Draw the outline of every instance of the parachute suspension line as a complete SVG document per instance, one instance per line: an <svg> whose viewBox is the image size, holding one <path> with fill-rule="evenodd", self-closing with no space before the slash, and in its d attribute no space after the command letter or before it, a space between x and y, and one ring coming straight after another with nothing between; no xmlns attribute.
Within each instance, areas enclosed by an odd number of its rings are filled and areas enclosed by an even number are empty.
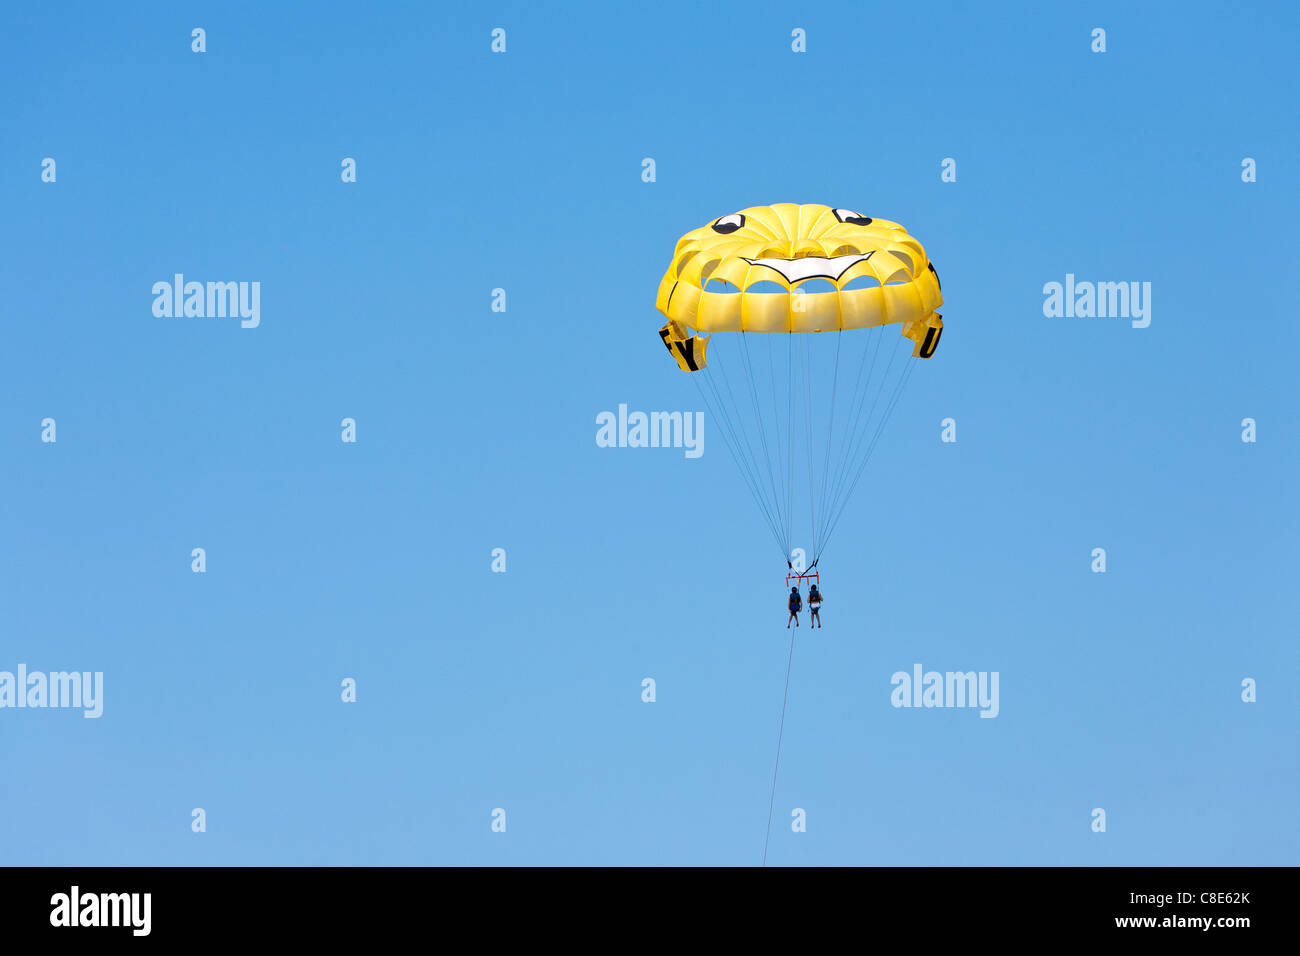
<svg viewBox="0 0 1300 956"><path fill-rule="evenodd" d="M785 533L785 548L788 560L789 522L785 516L783 507L786 499L785 488L785 475L784 458L781 445L781 424L777 400L777 390L775 377L773 353L774 341L768 336L769 348L769 369L773 410L773 427L776 452L774 463L776 474L780 484L780 489L777 510L783 517L783 533Z"/></svg>
<svg viewBox="0 0 1300 956"><path fill-rule="evenodd" d="M880 354L885 340L885 331L882 326L873 335L874 343L868 372L862 383L862 390L856 397L855 416L842 450L844 454L836 475L837 483L832 489L830 502L832 506L839 498L855 457L861 437L870 426L883 384L887 379L891 365L887 364L881 375L877 375ZM874 390L875 397L868 409L867 401Z"/></svg>
<svg viewBox="0 0 1300 956"><path fill-rule="evenodd" d="M794 399L796 392L794 355L796 344L792 336L787 340L787 383L788 405L787 420L789 435L787 443L788 451L788 463L784 471L789 480L784 484L788 532L787 539L789 545L793 544L793 497L794 463ZM770 360L776 348L774 343L769 351L770 363L773 367L775 362ZM788 562L790 549L788 545L786 559ZM780 447L778 437L778 456ZM779 435L779 417L777 423Z"/></svg>
<svg viewBox="0 0 1300 956"><path fill-rule="evenodd" d="M828 419L821 485L817 500L823 502L825 501L826 486L829 469L837 390L839 360L843 337L843 330L837 330L836 337L836 350L831 392L828 407ZM814 517L813 538L813 559L815 563L820 550L820 545L816 532L816 522Z"/></svg>
<svg viewBox="0 0 1300 956"><path fill-rule="evenodd" d="M898 384L891 396L890 402L885 411L867 450L857 473L831 526L826 535L828 540L847 504L863 475L886 424L900 400L917 362L907 362Z"/></svg>
<svg viewBox="0 0 1300 956"><path fill-rule="evenodd" d="M831 343L813 335L769 333L769 375L772 392L772 422L762 411L765 401L758 393L760 372L746 333L716 339L708 368L693 374L704 405L716 422L735 464L786 561L790 562L799 492L797 484L807 480L810 541L809 567L816 565L862 479L889 420L900 401L916 363L901 356L903 350L886 341L887 326L865 331L861 356L845 354L843 332L836 329L835 353L830 388L818 387L817 363ZM846 362L857 366L846 410L839 409L839 366ZM787 347L786 414L782 421L776 350ZM748 399L732 385L730 366L740 361L746 382L737 383ZM759 436L751 436L748 424L751 414ZM826 448L817 448L816 439L824 435ZM807 464L802 469L797 459L806 453ZM885 362L880 361L882 347L889 353ZM819 413L827 416L824 424L816 420Z"/></svg>
<svg viewBox="0 0 1300 956"><path fill-rule="evenodd" d="M878 426L851 486L845 498L845 503L851 498L854 490L866 471L869 461L889 419L894 409L899 403L917 363L913 362L908 362L904 371ZM842 503L840 513L844 512L845 504Z"/></svg>
<svg viewBox="0 0 1300 956"><path fill-rule="evenodd" d="M735 419L731 423L732 430L744 438L744 446L748 453L747 462L753 477L755 492L760 503L760 508L767 514L771 515L770 519L778 547L784 547L781 538L779 516L773 512L774 504L769 504L767 496L762 492L761 472L753 446L749 439L748 429L744 427L744 417L726 373L727 363L718 362L717 366L722 375L731 403L730 407L735 413Z"/></svg>
<svg viewBox="0 0 1300 956"><path fill-rule="evenodd" d="M769 497L763 490L762 475L763 466L760 466L754 444L750 441L749 430L744 424L746 416L742 409L741 401L737 399L726 372L727 365L733 360L719 364L735 416L733 428L744 437L755 488L755 493L765 514L769 515L769 520L778 548L784 553L785 543L782 537L780 517L776 510L778 502ZM753 380L747 369L747 364L742 362L746 378L751 386L750 390L753 395ZM764 462L771 478L771 466L765 453Z"/></svg>
<svg viewBox="0 0 1300 956"><path fill-rule="evenodd" d="M847 408L849 419L849 428L841 434L839 453L835 456L835 466L829 473L830 491L821 497L822 515L822 526L827 528L831 510L830 503L835 499L848 465L850 448L854 436L858 431L861 414L874 372L881 340L878 330L864 337L862 357L858 364L854 385ZM868 368L868 355L872 360ZM820 542L819 547L824 546L824 542ZM828 445L827 454L831 451Z"/></svg>
<svg viewBox="0 0 1300 956"><path fill-rule="evenodd" d="M859 453L864 443L885 386L888 381L898 349L893 349L890 353L889 361L875 388L875 395L865 416L860 413L866 405L867 393L871 391L870 375L864 387L856 416L848 437L846 453L837 472L836 480L828 506L828 516L836 515L846 497L846 489L849 482L849 476L855 473ZM884 338L883 328L878 337L872 360L871 376L874 376L881 344Z"/></svg>
<svg viewBox="0 0 1300 956"><path fill-rule="evenodd" d="M770 512L770 508L753 473L753 464L745 455L724 401L719 393L716 382L709 370L704 370L692 376L711 417L718 421L728 450L777 543L781 545L780 534ZM713 390L715 402L711 403L701 379ZM718 412L713 411L716 405Z"/></svg>
<svg viewBox="0 0 1300 956"><path fill-rule="evenodd" d="M774 498L779 526L783 529L787 526L781 510L782 495L777 492L772 459L759 407L756 388L749 351L747 334L742 330L741 335L756 426L759 431L764 453L770 484ZM781 542L783 553L789 555L789 539L788 533ZM779 440L779 422L776 431ZM776 466L779 470L779 456Z"/></svg>
<svg viewBox="0 0 1300 956"><path fill-rule="evenodd" d="M786 676L777 747L772 786L769 802L769 813L763 853L763 860L762 864L765 868L768 848L776 787L784 724L788 700L788 692L794 642L796 632L793 628L788 655Z"/></svg>
<svg viewBox="0 0 1300 956"><path fill-rule="evenodd" d="M901 350L897 348L890 352L889 362L879 382L871 408L862 423L862 430L856 437L845 477L846 483L851 476L859 475L869 456L892 407L897 391L881 406L882 410L881 418L877 423L872 442L868 444L867 435L871 430L877 407L889 381L894 362ZM841 509L850 496L851 487L846 488L842 485L836 498L832 501L832 507ZM894 383L896 389L901 389L905 374L910 369L910 365L906 365L900 372L898 381ZM860 453L864 446L868 447L866 456L860 457Z"/></svg>
<svg viewBox="0 0 1300 956"><path fill-rule="evenodd" d="M808 543L811 550L815 542L816 530L813 491L814 485L813 462L813 451L811 439L811 432L813 417L812 397L814 386L814 380L812 372L812 342L805 342L802 352L802 366L804 387L801 399L803 404L804 416L800 424L804 438L805 452L808 472L807 476L810 529L811 536Z"/></svg>
<svg viewBox="0 0 1300 956"><path fill-rule="evenodd" d="M731 437L727 438L729 446L734 442L733 456L737 458L742 468L742 473L750 484L751 491L772 532L778 548L783 548L779 519L773 509L773 504L764 490L758 457L744 423L744 413L731 385L727 369L734 360L718 361L727 352L723 349L721 354L715 351L715 362L703 372L713 389ZM726 389L725 399L711 373L716 368Z"/></svg>
<svg viewBox="0 0 1300 956"><path fill-rule="evenodd" d="M817 532L815 498L815 455L813 435L815 418L814 405L815 383L813 362L814 356L814 343L809 339L804 342L805 374L805 416L804 429L808 476L808 495L810 522L810 538L811 560L815 560Z"/></svg>
<svg viewBox="0 0 1300 956"><path fill-rule="evenodd" d="M789 513L789 498L786 486L786 470L781 441L781 423L777 401L777 388L775 376L774 360L775 342L769 334L769 369L773 407L773 427L777 451L775 466L780 479L781 488L779 502L785 504L783 529L785 533L784 549L785 553L785 560L789 561L792 527L791 517ZM778 511L781 512L781 504L778 504Z"/></svg>

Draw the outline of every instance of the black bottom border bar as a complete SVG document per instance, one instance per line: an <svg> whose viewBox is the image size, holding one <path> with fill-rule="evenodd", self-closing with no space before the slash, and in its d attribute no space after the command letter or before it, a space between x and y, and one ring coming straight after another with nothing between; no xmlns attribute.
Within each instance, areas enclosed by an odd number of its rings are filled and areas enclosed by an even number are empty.
<svg viewBox="0 0 1300 956"><path fill-rule="evenodd" d="M413 933L488 933L494 942L517 932L534 940L560 933L567 939L614 942L618 935L688 930L766 940L813 931L816 938L845 928L864 940L902 934L922 945L941 939L1067 940L1090 937L1161 939L1176 947L1202 938L1220 945L1244 934L1285 932L1295 868L1152 868L896 868L776 869L224 868L11 868L0 871L0 922L7 941L75 936L78 943L155 939L171 942L402 942Z"/></svg>

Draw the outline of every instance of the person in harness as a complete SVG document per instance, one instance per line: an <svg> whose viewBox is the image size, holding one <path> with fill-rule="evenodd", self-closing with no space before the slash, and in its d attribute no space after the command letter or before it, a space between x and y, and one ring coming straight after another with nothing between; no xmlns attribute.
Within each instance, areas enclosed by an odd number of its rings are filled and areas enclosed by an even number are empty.
<svg viewBox="0 0 1300 956"><path fill-rule="evenodd" d="M797 586L792 586L788 601L789 617L787 623L787 629L789 629L791 620L795 626L799 626L798 614L802 607L802 598Z"/></svg>
<svg viewBox="0 0 1300 956"><path fill-rule="evenodd" d="M822 603L822 595L816 584L812 584L810 588L809 600L810 616L810 627L821 627L819 612L820 607Z"/></svg>

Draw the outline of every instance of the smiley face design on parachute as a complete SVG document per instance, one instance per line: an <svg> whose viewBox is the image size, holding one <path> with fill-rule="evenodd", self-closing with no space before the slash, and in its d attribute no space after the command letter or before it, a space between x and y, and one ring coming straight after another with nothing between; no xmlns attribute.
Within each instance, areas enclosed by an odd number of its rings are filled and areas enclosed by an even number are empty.
<svg viewBox="0 0 1300 956"><path fill-rule="evenodd" d="M915 342L914 356L927 358L933 354L944 324L936 310L943 302L937 274L922 245L897 223L865 215L853 209L812 204L781 204L748 208L719 218L684 235L677 243L672 260L660 284L657 307L678 328L706 333L727 331L796 332L840 331L898 323L902 334Z"/></svg>

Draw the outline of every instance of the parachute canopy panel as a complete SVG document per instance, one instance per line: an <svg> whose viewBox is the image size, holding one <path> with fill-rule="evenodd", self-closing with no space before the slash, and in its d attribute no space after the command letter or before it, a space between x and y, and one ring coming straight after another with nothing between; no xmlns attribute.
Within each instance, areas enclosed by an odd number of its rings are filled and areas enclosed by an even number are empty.
<svg viewBox="0 0 1300 956"><path fill-rule="evenodd" d="M680 322L670 321L659 329L660 337L679 366L684 371L699 371L707 366L706 354L709 337L694 337Z"/></svg>

